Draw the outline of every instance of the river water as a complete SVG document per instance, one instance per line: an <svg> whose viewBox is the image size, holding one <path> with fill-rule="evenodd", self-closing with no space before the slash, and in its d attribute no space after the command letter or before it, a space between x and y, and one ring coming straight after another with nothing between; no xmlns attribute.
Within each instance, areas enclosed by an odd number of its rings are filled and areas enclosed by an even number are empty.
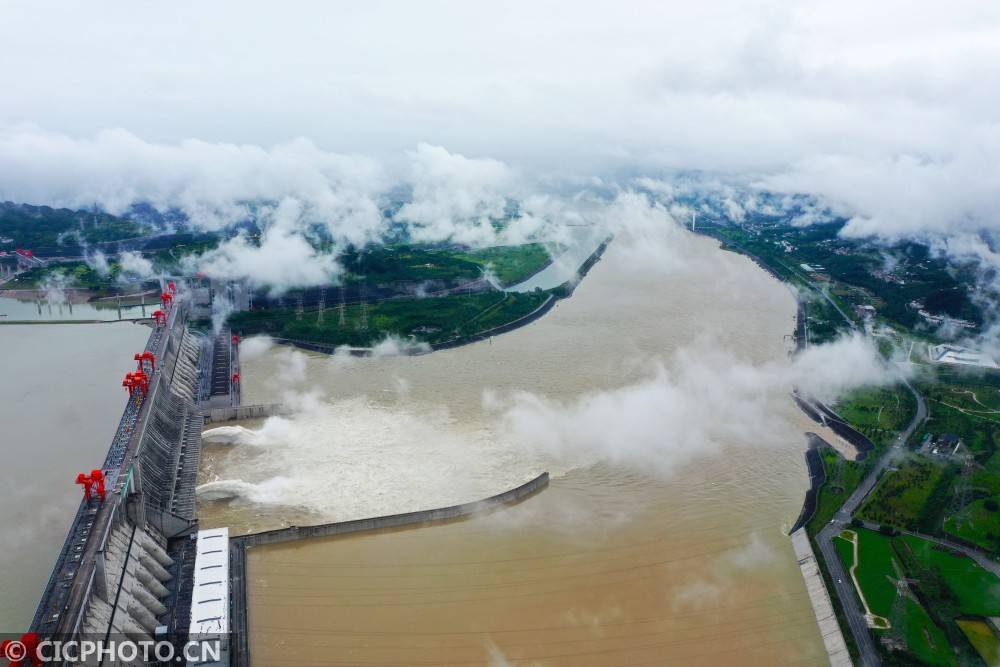
<svg viewBox="0 0 1000 667"><path fill-rule="evenodd" d="M786 364L795 311L792 294L745 258L722 251L709 239L683 234L666 257L616 240L571 298L532 325L481 343L422 356L354 359L310 355L245 340L242 351L243 396L246 403L284 401L301 410L294 418L236 425L207 433L199 511L204 526L229 525L235 533L435 507L487 497L550 470L550 488L518 505L484 517L440 526L255 548L248 553L251 653L255 665L428 664L658 665L663 664L821 664L826 656L786 531L797 516L807 484L803 431L811 428L784 390L732 398L726 385L745 385L749 367ZM759 423L747 403L773 416Z"/></svg>
<svg viewBox="0 0 1000 667"><path fill-rule="evenodd" d="M77 473L101 466L124 408L126 395L120 384L123 373L133 367L132 354L143 349L150 329L130 323L0 326L0 433L5 459L0 472L0 521L6 536L0 558L0 632L20 633L26 631L82 494L74 482Z"/></svg>
<svg viewBox="0 0 1000 667"><path fill-rule="evenodd" d="M14 298L7 296L0 296L0 323L22 321L108 321L149 317L160 305L150 300L148 304L123 305L119 308L115 300L108 300L74 303L58 295L54 298L48 298L43 295L35 298Z"/></svg>

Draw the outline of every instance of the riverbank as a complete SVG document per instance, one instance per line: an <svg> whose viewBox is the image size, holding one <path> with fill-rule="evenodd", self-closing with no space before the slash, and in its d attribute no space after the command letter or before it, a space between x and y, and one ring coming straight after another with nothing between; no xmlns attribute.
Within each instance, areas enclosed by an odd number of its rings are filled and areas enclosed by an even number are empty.
<svg viewBox="0 0 1000 667"><path fill-rule="evenodd" d="M401 353L408 355L418 355L440 350L451 349L490 339L496 336L514 331L535 322L553 309L559 301L570 297L584 278L601 258L614 238L608 235L586 259L578 269L574 278L549 291L544 301L530 312L515 319L489 328L436 342L427 342L414 339L411 345L405 346ZM375 347L343 345L336 345L281 336L271 336L276 343L325 354L333 354L344 351L353 356L367 356L373 354ZM240 329L237 324L234 330L244 335L251 335L257 332Z"/></svg>
<svg viewBox="0 0 1000 667"><path fill-rule="evenodd" d="M805 456L810 483L810 487L806 492L803 506L795 523L789 531L789 534L793 534L808 523L814 515L818 504L818 495L822 486L826 480L825 470L820 453L821 448L829 445L814 433L806 433L809 444Z"/></svg>
<svg viewBox="0 0 1000 667"><path fill-rule="evenodd" d="M60 324L99 324L108 323L108 320L90 319L58 320L9 320L4 318L0 318L0 325L37 325ZM130 321L128 320L113 320L109 322Z"/></svg>

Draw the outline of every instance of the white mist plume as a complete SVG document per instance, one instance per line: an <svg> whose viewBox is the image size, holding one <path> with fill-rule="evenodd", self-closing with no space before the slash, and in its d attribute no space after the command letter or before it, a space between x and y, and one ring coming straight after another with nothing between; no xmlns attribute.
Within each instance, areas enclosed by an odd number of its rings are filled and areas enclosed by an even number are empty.
<svg viewBox="0 0 1000 667"><path fill-rule="evenodd" d="M265 356L267 352L273 348L274 342L269 336L261 335L257 335L241 339L239 346L239 352L241 360L250 361L257 360Z"/></svg>
<svg viewBox="0 0 1000 667"><path fill-rule="evenodd" d="M85 256L85 260L88 266L99 274L100 276L105 277L110 274L110 265L108 260L106 254L99 250L93 253L89 253Z"/></svg>
<svg viewBox="0 0 1000 667"><path fill-rule="evenodd" d="M141 279L153 278L155 274L152 262L140 253L135 251L126 251L119 254L118 260L122 273Z"/></svg>
<svg viewBox="0 0 1000 667"><path fill-rule="evenodd" d="M508 6L458 4L365 6L350 12L313 2L306 13L223 1L197 10L204 33L160 20L155 8L114 2L97 10L66 6L55 15L43 3L15 2L0 30L11 91L0 136L0 198L122 211L135 200L180 209L210 228L243 218L247 202L275 202L289 196L308 203L307 216L354 243L376 236L383 224L376 197L402 182L416 195L404 214L428 238L479 241L492 235L487 223L526 182L547 184L539 191L598 189L634 175L696 170L789 191L816 194L853 219L848 232L891 239L950 235L998 229L1000 30L998 6L973 0L870 3L861 0L759 4L725 0L707 4L630 0L618 5L589 1L575 2L571 18L554 4L523 2ZM724 205L737 220L746 208L735 198ZM223 44L203 37L224 32L235 37ZM109 115L106 91L117 91ZM47 33L40 38L32 28L44 22Z"/></svg>
<svg viewBox="0 0 1000 667"><path fill-rule="evenodd" d="M57 204L80 209L96 204L111 213L122 214L134 203L147 202L161 210L180 209L199 227L217 229L248 217L248 203L278 201L290 196L309 203L308 215L325 222L336 237L363 244L382 223L371 194L380 184L380 169L371 159L324 152L304 138L270 147L216 143L188 139L176 144L149 143L124 130L103 130L90 139L79 139L29 126L0 126L0 199Z"/></svg>
<svg viewBox="0 0 1000 667"><path fill-rule="evenodd" d="M488 406L502 416L505 427L527 446L558 458L568 458L578 451L594 453L610 462L668 474L696 457L717 451L723 443L751 441L767 442L786 427L772 401L785 400L793 385L808 394L829 400L851 388L893 383L902 371L886 366L870 342L858 335L808 349L790 362L755 366L704 343L676 352L671 370L659 365L646 380L616 389L588 394L568 404L525 392L515 392L505 400L490 396L485 397Z"/></svg>
<svg viewBox="0 0 1000 667"><path fill-rule="evenodd" d="M431 348L427 343L409 338L402 338L398 336L387 336L386 338L374 345L371 351L371 355L376 358L406 355L424 354L430 352Z"/></svg>
<svg viewBox="0 0 1000 667"><path fill-rule="evenodd" d="M63 273L59 272L54 272L46 275L40 287L45 294L46 301L53 305L62 305L68 302L66 291L71 286L69 278Z"/></svg>

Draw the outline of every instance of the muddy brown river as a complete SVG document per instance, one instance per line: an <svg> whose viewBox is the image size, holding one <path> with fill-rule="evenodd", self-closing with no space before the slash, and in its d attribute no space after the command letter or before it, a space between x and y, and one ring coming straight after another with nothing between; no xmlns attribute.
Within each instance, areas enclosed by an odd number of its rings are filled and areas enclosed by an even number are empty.
<svg viewBox="0 0 1000 667"><path fill-rule="evenodd" d="M283 401L298 409L295 417L228 426L207 435L199 506L203 526L229 525L234 533L430 508L482 498L510 488L547 469L553 477L549 488L520 504L486 516L446 525L253 548L248 553L250 653L255 665L504 665L823 664L827 659L786 531L797 516L807 484L803 431L815 427L799 413L784 388L730 391L748 383L746 367L787 364L796 303L787 289L743 257L721 251L708 239L684 234L666 255L616 241L571 298L531 326L467 347L425 355L354 359L311 355L246 341L242 353L244 403Z"/></svg>

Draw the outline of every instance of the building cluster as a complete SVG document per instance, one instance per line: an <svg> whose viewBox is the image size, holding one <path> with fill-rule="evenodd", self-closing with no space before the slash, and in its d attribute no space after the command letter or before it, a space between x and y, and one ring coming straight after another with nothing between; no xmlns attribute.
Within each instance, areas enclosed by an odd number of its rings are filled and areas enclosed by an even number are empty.
<svg viewBox="0 0 1000 667"><path fill-rule="evenodd" d="M928 433L925 436L920 449L922 454L948 459L957 459L962 457L962 442L958 435L951 433L947 433L941 434L935 437Z"/></svg>

